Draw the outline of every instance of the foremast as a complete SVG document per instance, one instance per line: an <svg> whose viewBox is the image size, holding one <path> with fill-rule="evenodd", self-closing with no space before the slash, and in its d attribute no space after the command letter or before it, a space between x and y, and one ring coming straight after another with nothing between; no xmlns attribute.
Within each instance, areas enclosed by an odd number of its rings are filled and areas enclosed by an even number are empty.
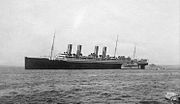
<svg viewBox="0 0 180 104"><path fill-rule="evenodd" d="M118 40L118 36L117 34L116 44L115 48L114 57L116 57L117 46Z"/></svg>
<svg viewBox="0 0 180 104"><path fill-rule="evenodd" d="M53 40L51 50L50 60L53 60L53 57L54 47L55 35L55 31L54 33Z"/></svg>

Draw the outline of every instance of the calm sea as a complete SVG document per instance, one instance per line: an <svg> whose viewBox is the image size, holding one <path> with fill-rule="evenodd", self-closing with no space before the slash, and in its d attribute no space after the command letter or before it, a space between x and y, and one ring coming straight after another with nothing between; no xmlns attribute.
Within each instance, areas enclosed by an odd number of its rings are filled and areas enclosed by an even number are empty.
<svg viewBox="0 0 180 104"><path fill-rule="evenodd" d="M102 104L170 104L164 98L164 94L170 91L180 93L180 71L177 67L176 69L171 68L164 70L135 70L131 69L127 70L81 70L26 70L22 67L0 67L0 100L1 104L11 103L24 104L32 103L37 104L97 104L95 103Z"/></svg>

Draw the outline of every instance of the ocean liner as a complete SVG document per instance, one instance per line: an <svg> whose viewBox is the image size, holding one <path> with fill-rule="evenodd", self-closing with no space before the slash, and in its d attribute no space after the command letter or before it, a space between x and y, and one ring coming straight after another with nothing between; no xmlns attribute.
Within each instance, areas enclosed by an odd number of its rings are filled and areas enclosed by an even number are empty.
<svg viewBox="0 0 180 104"><path fill-rule="evenodd" d="M51 49L51 55L49 58L33 57L25 57L25 69L33 70L38 70L46 69L50 70L55 69L63 69L65 70L70 69L74 70L72 69L121 69L122 65L123 66L127 67L128 66L132 67L132 65L138 67L136 68L145 69L145 66L148 65L147 59L142 59L138 60L136 59L132 59L129 57L121 56L115 57L117 48L118 37L117 36L115 51L114 56L112 57L108 55L106 55L107 49L107 47L103 47L102 50L102 54L100 55L98 55L99 46L95 46L94 52L87 56L83 56L81 52L82 48L82 45L78 45L77 48L76 54L74 53L72 53L72 44L68 44L68 48L67 51L62 54L56 55L56 57L53 57L54 43L55 35L54 33L53 41Z"/></svg>

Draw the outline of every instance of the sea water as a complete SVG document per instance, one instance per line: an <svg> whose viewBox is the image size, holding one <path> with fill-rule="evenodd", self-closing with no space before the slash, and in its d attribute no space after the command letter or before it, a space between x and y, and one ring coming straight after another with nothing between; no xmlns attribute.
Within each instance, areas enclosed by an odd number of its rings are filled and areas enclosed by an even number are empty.
<svg viewBox="0 0 180 104"><path fill-rule="evenodd" d="M23 104L33 103L36 104L98 104L158 104L169 104L169 102L164 99L165 95L164 94L169 91L180 93L180 69L176 68L176 69L171 68L163 70L143 70L133 69L115 70L111 69L107 70L50 70L26 70L22 67L0 67L0 104L12 103Z"/></svg>

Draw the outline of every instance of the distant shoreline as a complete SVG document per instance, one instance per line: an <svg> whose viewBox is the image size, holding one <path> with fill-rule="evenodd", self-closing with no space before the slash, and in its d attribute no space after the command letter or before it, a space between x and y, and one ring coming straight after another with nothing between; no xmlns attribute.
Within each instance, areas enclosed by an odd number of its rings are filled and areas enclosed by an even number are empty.
<svg viewBox="0 0 180 104"><path fill-rule="evenodd" d="M13 65L15 66L11 65L0 65L0 68L11 68L9 67L17 68L21 68L25 66L17 66Z"/></svg>

